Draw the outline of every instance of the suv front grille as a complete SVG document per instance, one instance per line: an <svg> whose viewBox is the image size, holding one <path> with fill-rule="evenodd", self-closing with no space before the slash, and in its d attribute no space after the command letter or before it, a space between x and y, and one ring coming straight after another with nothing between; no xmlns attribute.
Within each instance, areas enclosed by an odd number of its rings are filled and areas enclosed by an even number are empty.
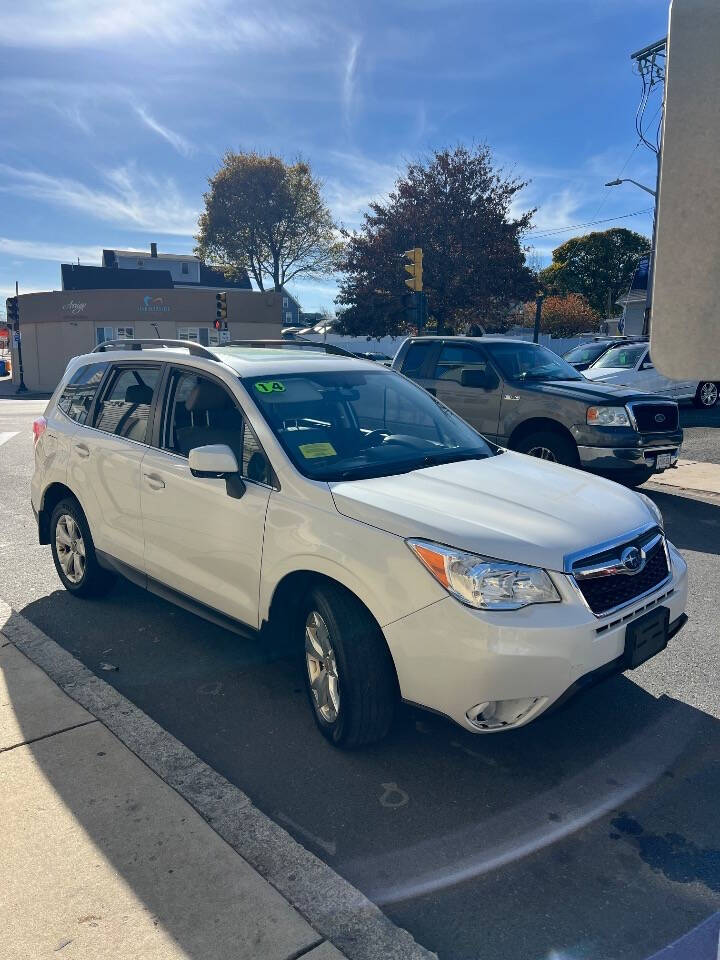
<svg viewBox="0 0 720 960"><path fill-rule="evenodd" d="M679 412L677 404L673 402L633 402L631 408L639 432L648 433L657 433L677 430L679 421Z"/></svg>
<svg viewBox="0 0 720 960"><path fill-rule="evenodd" d="M664 537L652 531L613 550L577 561L572 570L576 583L592 612L599 616L627 604L659 587L670 575ZM613 568L621 566L620 558L624 550L633 546L641 549L647 545L644 567L637 573L613 572ZM607 574L598 572L607 566Z"/></svg>

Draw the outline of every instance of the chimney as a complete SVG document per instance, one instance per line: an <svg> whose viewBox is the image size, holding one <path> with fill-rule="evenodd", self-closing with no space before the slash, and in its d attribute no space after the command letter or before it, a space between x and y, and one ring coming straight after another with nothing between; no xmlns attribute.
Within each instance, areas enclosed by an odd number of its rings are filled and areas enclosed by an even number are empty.
<svg viewBox="0 0 720 960"><path fill-rule="evenodd" d="M157 258L157 243L155 242L151 242L150 247L150 252L151 258Z"/></svg>

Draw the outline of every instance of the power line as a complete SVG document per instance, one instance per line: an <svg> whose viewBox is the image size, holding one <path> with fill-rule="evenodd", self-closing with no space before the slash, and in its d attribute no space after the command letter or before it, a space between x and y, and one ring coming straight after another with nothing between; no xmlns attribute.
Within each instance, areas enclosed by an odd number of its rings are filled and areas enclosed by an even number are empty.
<svg viewBox="0 0 720 960"><path fill-rule="evenodd" d="M546 237L564 233L589 226L610 222L631 217L648 214L653 212L653 208L648 208L636 211L613 217L593 220L543 232L535 232L523 235L525 239Z"/></svg>

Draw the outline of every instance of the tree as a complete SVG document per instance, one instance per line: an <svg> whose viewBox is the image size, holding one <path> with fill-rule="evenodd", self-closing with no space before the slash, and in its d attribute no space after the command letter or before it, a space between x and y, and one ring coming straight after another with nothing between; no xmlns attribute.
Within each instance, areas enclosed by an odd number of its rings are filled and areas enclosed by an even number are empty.
<svg viewBox="0 0 720 960"><path fill-rule="evenodd" d="M201 256L222 266L230 276L246 269L260 290L271 289L279 290L296 276L320 276L334 272L340 247L332 217L321 196L321 182L314 177L308 164L301 160L289 165L276 156L226 151L220 168L209 180L209 191L204 194L205 212L200 216L196 252Z"/></svg>
<svg viewBox="0 0 720 960"><path fill-rule="evenodd" d="M433 153L427 161L409 164L405 173L398 179L387 201L372 203L358 232L348 236L341 268L345 275L337 301L345 308L339 318L344 331L380 336L400 332L407 325L401 297L407 292L402 252L415 246L424 249L424 283L429 316L440 331L448 328L463 330L474 322L492 325L503 324L511 302L524 300L534 292L535 280L525 264L519 237L529 226L534 210L515 218L510 213L510 204L526 183L506 178L493 167L491 153L485 145L470 149L460 146Z"/></svg>
<svg viewBox="0 0 720 960"><path fill-rule="evenodd" d="M544 299L541 318L541 332L550 334L555 337L571 337L578 333L592 331L598 328L600 316L593 311L588 302L582 295L571 293L563 296L550 295ZM536 306L535 301L524 303L521 318L521 326L534 327Z"/></svg>
<svg viewBox="0 0 720 960"><path fill-rule="evenodd" d="M602 316L613 316L616 298L629 288L635 268L643 254L649 250L650 240L642 235L623 228L613 228L606 231L592 233L570 239L554 250L551 264L540 273L541 283L548 294L580 293L585 297L593 310Z"/></svg>

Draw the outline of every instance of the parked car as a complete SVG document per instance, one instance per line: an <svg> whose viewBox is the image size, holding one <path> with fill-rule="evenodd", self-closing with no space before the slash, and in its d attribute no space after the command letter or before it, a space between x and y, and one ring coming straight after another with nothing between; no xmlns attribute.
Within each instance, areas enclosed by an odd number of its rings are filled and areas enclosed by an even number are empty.
<svg viewBox="0 0 720 960"><path fill-rule="evenodd" d="M461 419L415 384L378 364L302 351L163 345L155 341L115 342L71 361L43 416L34 421L35 463L31 494L41 544L50 544L58 576L69 593L83 598L107 591L116 573L227 628L269 641L277 630L296 645L317 727L333 743L351 748L386 734L400 698L446 715L471 732L485 733L521 727L575 691L611 673L635 667L664 649L686 620L687 569L681 556L664 535L661 513L648 498L600 478L493 447Z"/></svg>
<svg viewBox="0 0 720 960"><path fill-rule="evenodd" d="M639 485L676 462L682 438L677 403L624 387L591 383L549 349L529 342L506 338L485 336L478 340L460 337L412 337L401 346L392 367L414 379L493 442L533 456L601 473L629 485Z"/></svg>
<svg viewBox="0 0 720 960"><path fill-rule="evenodd" d="M576 371L584 371L610 348L628 342L625 338L614 337L610 338L594 337L572 348L562 356Z"/></svg>
<svg viewBox="0 0 720 960"><path fill-rule="evenodd" d="M692 400L697 407L712 408L718 401L720 382L689 380L680 381L670 379L655 368L650 355L648 342L642 341L616 346L602 354L584 373L587 378L597 383L610 384L632 387L650 393L658 394L679 401Z"/></svg>

